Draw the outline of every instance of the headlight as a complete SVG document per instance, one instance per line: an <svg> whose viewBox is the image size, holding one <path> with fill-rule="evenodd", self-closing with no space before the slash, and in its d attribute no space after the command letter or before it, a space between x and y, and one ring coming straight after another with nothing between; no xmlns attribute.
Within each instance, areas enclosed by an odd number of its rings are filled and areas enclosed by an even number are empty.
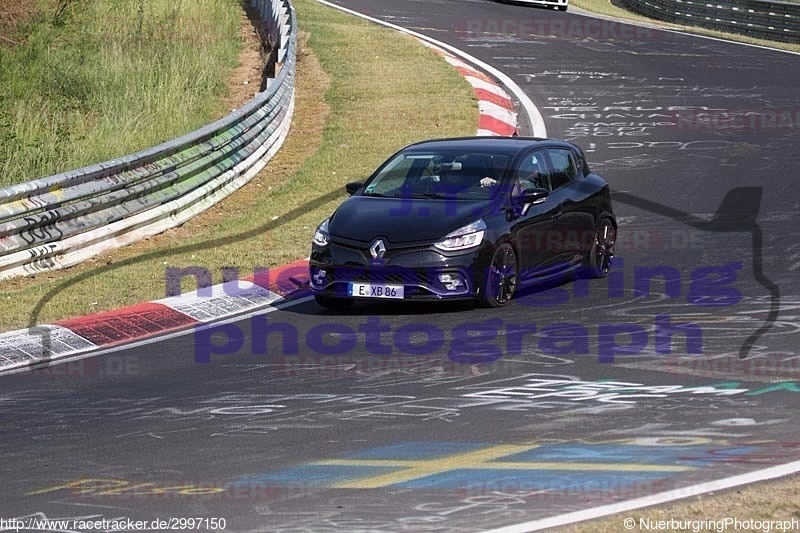
<svg viewBox="0 0 800 533"><path fill-rule="evenodd" d="M449 234L439 241L434 243L434 246L442 250L447 251L464 250L479 246L483 240L487 226L484 221L480 219Z"/></svg>
<svg viewBox="0 0 800 533"><path fill-rule="evenodd" d="M328 228L329 224L329 219L325 219L317 228L312 239L313 243L321 247L327 246L329 243L329 232Z"/></svg>

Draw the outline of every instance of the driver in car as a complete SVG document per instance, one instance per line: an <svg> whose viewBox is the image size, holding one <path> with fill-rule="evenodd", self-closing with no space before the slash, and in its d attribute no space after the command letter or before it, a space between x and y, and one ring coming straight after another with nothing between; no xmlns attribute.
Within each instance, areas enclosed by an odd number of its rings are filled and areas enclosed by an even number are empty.
<svg viewBox="0 0 800 533"><path fill-rule="evenodd" d="M532 188L545 188L542 182L539 163L536 154L522 162L517 172L517 182L514 188L519 191ZM490 188L497 184L497 180L487 176L480 179L480 186L483 188Z"/></svg>

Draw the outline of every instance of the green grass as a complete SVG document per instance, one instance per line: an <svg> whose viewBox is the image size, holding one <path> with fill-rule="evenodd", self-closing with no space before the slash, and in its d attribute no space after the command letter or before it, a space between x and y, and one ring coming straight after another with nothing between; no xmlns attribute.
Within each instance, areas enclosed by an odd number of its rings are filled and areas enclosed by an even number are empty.
<svg viewBox="0 0 800 533"><path fill-rule="evenodd" d="M425 138L474 134L477 123L477 104L470 86L456 70L415 40L340 13L309 0L295 0L302 31L309 36L300 54L296 116L287 143L259 177L215 209L163 236L107 255L67 271L0 283L0 300L8 304L0 318L0 331L28 325L32 311L49 292L56 295L36 317L37 324L164 297L166 267L203 266L212 272L218 284L223 266L239 266L242 278L258 266L273 266L308 256L313 229L344 197L343 183L367 176L382 160L407 143ZM309 201L331 193L329 198L308 206Z"/></svg>
<svg viewBox="0 0 800 533"><path fill-rule="evenodd" d="M796 52L800 52L800 45L754 38L743 35L712 30L694 26L687 26L669 23L646 17L633 11L616 6L609 0L570 0L572 6L620 21L625 20L652 23L666 28L690 32L708 36L751 44ZM799 2L800 0L791 0Z"/></svg>
<svg viewBox="0 0 800 533"><path fill-rule="evenodd" d="M37 14L25 23L25 38L18 45L0 48L0 186L5 186L111 159L149 147L191 131L225 114L222 100L227 92L227 73L236 65L240 44L241 7L237 0L160 0L74 1L43 1ZM58 3L67 7L56 17Z"/></svg>

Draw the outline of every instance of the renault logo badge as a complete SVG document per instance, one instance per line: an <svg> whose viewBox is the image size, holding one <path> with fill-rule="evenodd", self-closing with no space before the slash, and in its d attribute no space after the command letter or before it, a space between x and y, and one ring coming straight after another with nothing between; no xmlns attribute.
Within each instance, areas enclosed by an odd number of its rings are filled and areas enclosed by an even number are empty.
<svg viewBox="0 0 800 533"><path fill-rule="evenodd" d="M369 249L371 255L373 259L382 259L384 256L387 249L385 244L382 239L377 239L372 244Z"/></svg>

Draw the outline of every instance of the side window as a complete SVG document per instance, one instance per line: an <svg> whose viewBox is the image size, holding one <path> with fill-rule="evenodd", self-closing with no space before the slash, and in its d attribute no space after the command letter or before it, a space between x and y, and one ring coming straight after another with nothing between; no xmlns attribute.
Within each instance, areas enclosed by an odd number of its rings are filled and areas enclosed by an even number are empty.
<svg viewBox="0 0 800 533"><path fill-rule="evenodd" d="M546 162L542 151L537 151L524 157L520 162L516 172L516 177L519 182L522 189L535 188L542 188L551 189L548 178Z"/></svg>
<svg viewBox="0 0 800 533"><path fill-rule="evenodd" d="M571 150L556 148L549 148L548 153L553 168L550 177L553 190L557 189L565 185L578 177L578 169L574 155Z"/></svg>
<svg viewBox="0 0 800 533"><path fill-rule="evenodd" d="M578 177L586 175L586 170L587 166L585 160L585 155L580 151L573 151L572 154L575 160L577 171Z"/></svg>

